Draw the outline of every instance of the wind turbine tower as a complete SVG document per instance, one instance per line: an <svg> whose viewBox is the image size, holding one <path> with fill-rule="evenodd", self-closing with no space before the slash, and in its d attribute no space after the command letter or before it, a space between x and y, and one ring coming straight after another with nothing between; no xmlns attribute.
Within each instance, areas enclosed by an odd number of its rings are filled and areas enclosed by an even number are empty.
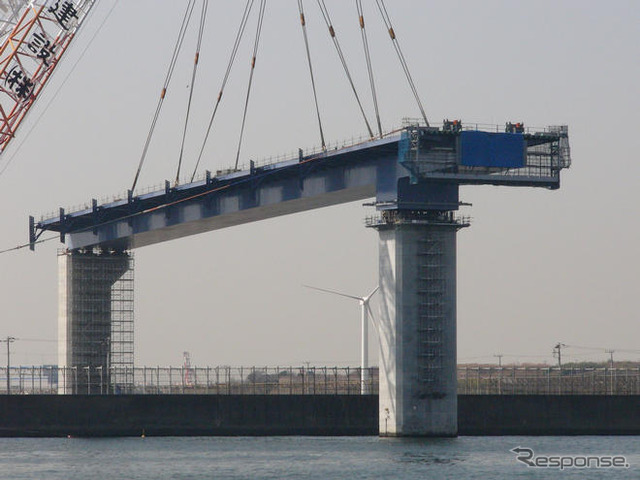
<svg viewBox="0 0 640 480"><path fill-rule="evenodd" d="M355 296L335 291L306 285L303 285L307 288L356 300L360 303L361 314L361 371L360 375L361 391L362 395L371 393L371 385L369 372L368 349L368 331L369 315L371 312L369 304L370 300L380 287L376 286L369 295L362 297Z"/></svg>

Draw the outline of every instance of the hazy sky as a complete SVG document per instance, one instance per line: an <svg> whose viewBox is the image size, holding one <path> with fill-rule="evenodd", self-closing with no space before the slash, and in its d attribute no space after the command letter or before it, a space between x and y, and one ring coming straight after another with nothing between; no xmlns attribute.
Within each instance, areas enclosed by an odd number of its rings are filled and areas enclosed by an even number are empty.
<svg viewBox="0 0 640 480"><path fill-rule="evenodd" d="M564 173L560 191L466 186L460 192L474 223L458 236L458 361L495 361L494 354L506 354L503 362L550 361L554 343L601 348L601 352L567 347L564 359L606 359L604 349L618 349L614 357L640 360L640 329L637 302L640 295L639 211L640 3L635 0L445 1L388 0L387 5L431 122L438 125L444 117L491 124L520 120L532 126L568 124L574 165ZM357 302L304 289L300 284L310 284L354 294L367 294L377 283L377 233L363 227L363 218L372 211L356 203L270 220L136 250L136 364L141 365L179 365L186 349L196 365L357 365L359 361L359 315ZM102 0L10 148L0 158L0 168L12 161L0 180L1 249L27 242L27 218L123 192L131 185L187 0L128 0L119 2L104 27L46 111L46 107L115 2ZM242 156L257 159L319 144L297 7L294 0L269 0ZM0 255L0 336L15 335L13 364L55 363L57 322L57 249L63 245L52 241L37 248ZM211 0L185 163L190 172L224 72L244 1ZM314 1L305 2L326 137L333 142L366 132ZM139 186L158 184L175 176L197 29L191 29ZM366 0L367 20L385 129L419 115L372 0ZM216 170L234 163L255 22L250 23L201 167ZM354 1L326 0L367 110L371 111Z"/></svg>

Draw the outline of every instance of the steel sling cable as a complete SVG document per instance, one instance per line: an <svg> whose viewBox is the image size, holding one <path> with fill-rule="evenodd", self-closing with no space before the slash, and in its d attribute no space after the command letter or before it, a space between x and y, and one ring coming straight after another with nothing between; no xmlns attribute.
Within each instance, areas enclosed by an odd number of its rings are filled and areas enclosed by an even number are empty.
<svg viewBox="0 0 640 480"><path fill-rule="evenodd" d="M53 235L55 236L48 237L44 239L40 239L26 244L21 244L15 247L2 250L0 250L0 254L3 254L15 251L29 247L33 245L36 245L48 242L54 240L58 239L61 237L58 235Z"/></svg>
<svg viewBox="0 0 640 480"><path fill-rule="evenodd" d="M415 84L409 70L408 65L401 49L391 22L391 20L383 0L375 0L386 27L388 31L397 54L409 84L419 108L426 126L430 126Z"/></svg>
<svg viewBox="0 0 640 480"><path fill-rule="evenodd" d="M362 4L362 0L356 0L356 4L359 17L359 21L365 56L373 101L377 123L379 136L382 138L383 134L381 123L377 93L372 65L368 40L368 37L365 26L364 15Z"/></svg>
<svg viewBox="0 0 640 480"><path fill-rule="evenodd" d="M263 25L264 15L266 7L266 0L261 0L260 8L258 17L258 21L252 59L248 85L244 108L241 128L236 157L234 169L238 168L239 159L247 116L248 107L255 69L257 54Z"/></svg>
<svg viewBox="0 0 640 480"><path fill-rule="evenodd" d="M372 139L374 136L371 127L364 110L362 103L358 94L353 80L347 65L347 63L340 45L327 8L324 0L316 0L320 9L332 39L346 75L356 100L370 136Z"/></svg>
<svg viewBox="0 0 640 480"><path fill-rule="evenodd" d="M195 0L189 0L175 46L163 87L143 150L141 157L131 189L132 193L134 191L152 139L153 135L167 91L183 42L186 32L195 4Z"/></svg>
<svg viewBox="0 0 640 480"><path fill-rule="evenodd" d="M196 79L200 53L208 8L208 0L203 0L198 36L191 81L190 90L183 133L178 165L175 182L176 187L178 185L184 150L190 116L192 102Z"/></svg>
<svg viewBox="0 0 640 480"><path fill-rule="evenodd" d="M298 0L299 11L304 40L305 44L308 63L311 79L316 110L320 133L322 150L326 150L326 146L320 113L313 70L311 59L308 38L306 28L306 23L303 5L303 0Z"/></svg>
<svg viewBox="0 0 640 480"><path fill-rule="evenodd" d="M232 50L220 91L210 119L206 133L191 177L191 181L193 182L202 157L204 152L205 147L211 132L212 126L223 95L224 89L229 78L232 67L235 61L241 40L248 21L249 16L255 0L247 0L241 22L237 32L235 41Z"/></svg>

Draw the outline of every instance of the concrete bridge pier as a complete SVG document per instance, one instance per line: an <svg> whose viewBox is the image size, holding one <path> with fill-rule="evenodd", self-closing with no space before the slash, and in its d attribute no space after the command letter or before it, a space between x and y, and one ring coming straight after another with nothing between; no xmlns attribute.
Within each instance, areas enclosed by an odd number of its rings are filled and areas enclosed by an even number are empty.
<svg viewBox="0 0 640 480"><path fill-rule="evenodd" d="M117 377L120 383L123 379L121 367L133 362L133 262L130 253L102 250L65 250L58 255L59 283L58 366L65 369L58 381L60 394L94 394L109 393ZM114 367L119 370L113 375Z"/></svg>
<svg viewBox="0 0 640 480"><path fill-rule="evenodd" d="M379 231L379 266L381 305L379 334L380 344L379 430L381 436L431 436L448 437L457 435L456 320L456 231L466 225L454 217L452 212L392 210L384 212L381 220L370 223Z"/></svg>

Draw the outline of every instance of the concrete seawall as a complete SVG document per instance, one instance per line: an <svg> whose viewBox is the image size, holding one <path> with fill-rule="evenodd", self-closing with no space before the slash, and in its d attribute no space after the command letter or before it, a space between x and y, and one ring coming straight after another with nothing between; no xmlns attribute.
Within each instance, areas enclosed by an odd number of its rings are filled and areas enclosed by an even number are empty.
<svg viewBox="0 0 640 480"><path fill-rule="evenodd" d="M139 436L143 434L153 436L270 435L372 435L377 424L377 399L372 396L341 395L335 396L289 395L124 395L102 396L6 396L0 397L0 436Z"/></svg>
<svg viewBox="0 0 640 480"><path fill-rule="evenodd" d="M281 395L150 395L82 396L35 395L31 396L0 396L0 437L109 436L166 436L287 435L350 436L378 434L378 398L374 395ZM458 401L459 435L640 435L640 396L624 396L460 395Z"/></svg>
<svg viewBox="0 0 640 480"><path fill-rule="evenodd" d="M574 395L460 395L458 405L459 431L460 435L640 435L640 396Z"/></svg>

